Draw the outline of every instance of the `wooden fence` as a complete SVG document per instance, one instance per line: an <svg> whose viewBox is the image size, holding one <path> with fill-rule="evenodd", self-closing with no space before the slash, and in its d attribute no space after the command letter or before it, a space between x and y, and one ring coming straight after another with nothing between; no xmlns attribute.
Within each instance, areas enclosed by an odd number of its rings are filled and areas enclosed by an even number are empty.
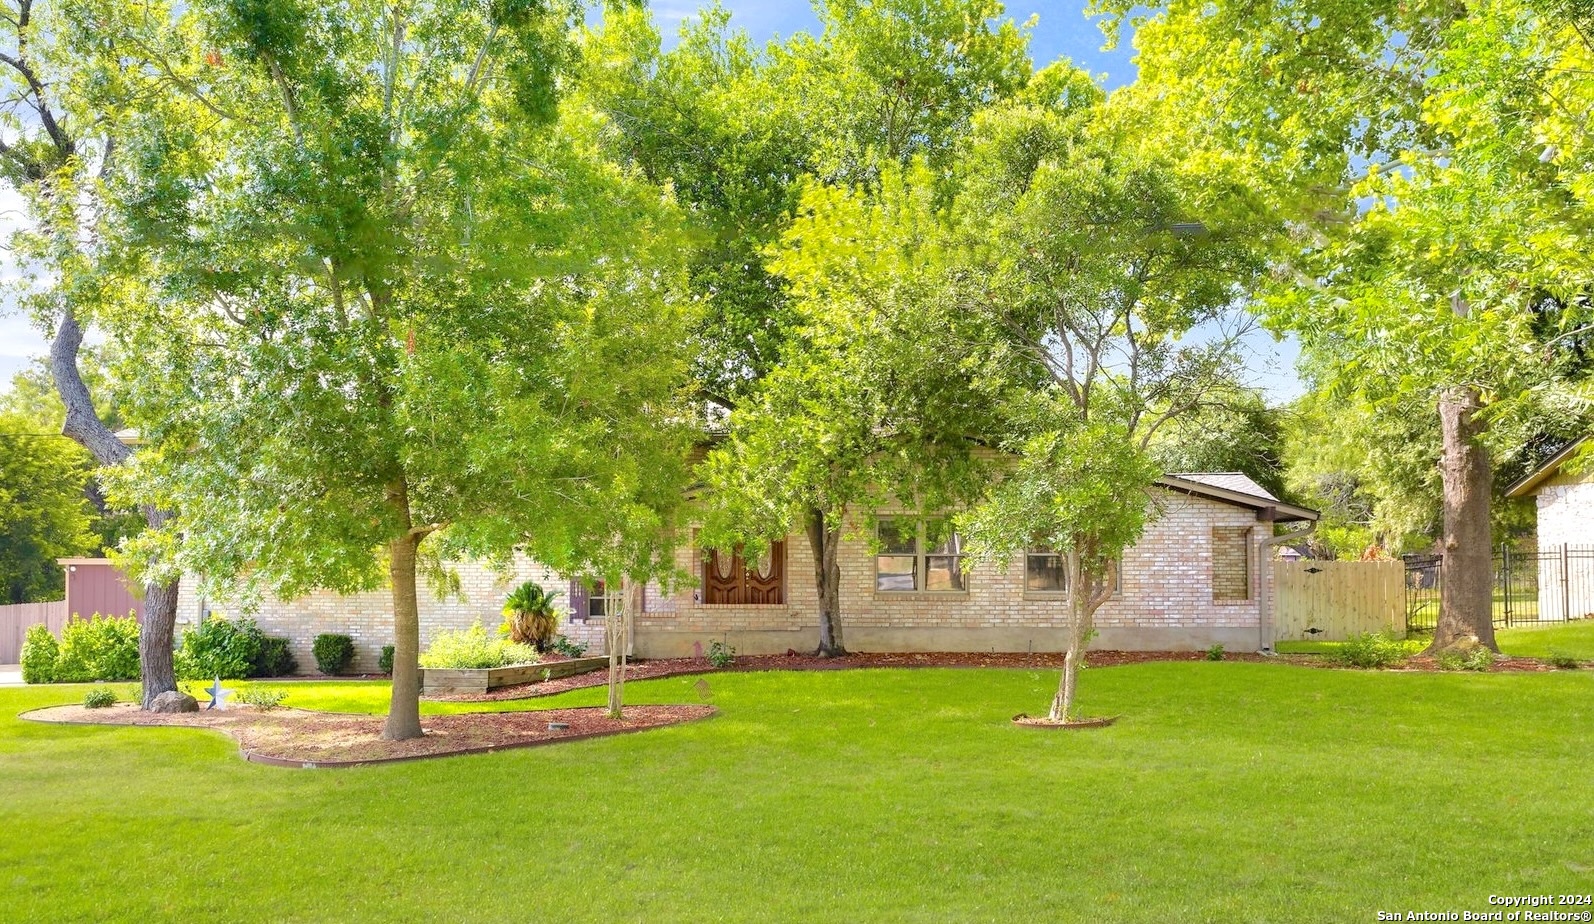
<svg viewBox="0 0 1594 924"><path fill-rule="evenodd" d="M1341 641L1362 632L1390 631L1398 637L1404 637L1407 631L1405 601L1405 567L1400 561L1302 561L1272 563L1276 592L1275 623L1277 641L1308 640Z"/></svg>
<svg viewBox="0 0 1594 924"><path fill-rule="evenodd" d="M44 623L58 637L67 620L67 605L64 600L41 603L31 603L0 606L0 664L15 664L19 662L22 645L27 628L33 624Z"/></svg>

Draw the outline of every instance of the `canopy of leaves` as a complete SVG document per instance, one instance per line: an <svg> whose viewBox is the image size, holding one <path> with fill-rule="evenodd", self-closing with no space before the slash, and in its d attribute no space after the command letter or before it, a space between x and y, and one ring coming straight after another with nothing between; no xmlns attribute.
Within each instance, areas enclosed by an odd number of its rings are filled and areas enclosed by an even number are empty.
<svg viewBox="0 0 1594 924"><path fill-rule="evenodd" d="M90 461L82 448L59 435L42 430L35 419L11 412L0 412L0 602L15 603L60 599L64 588L61 570L55 558L84 555L99 544L91 529L94 511L83 491L91 470Z"/></svg>
<svg viewBox="0 0 1594 924"><path fill-rule="evenodd" d="M187 4L150 30L144 13L94 24L124 47L151 47L142 72L106 68L104 90L141 98L125 108L123 158L108 178L114 208L108 227L123 262L104 271L147 281L138 298L106 299L142 368L130 413L152 444L120 483L126 496L180 512L144 549L167 566L290 595L318 586L348 591L376 585L384 562L372 551L412 530L441 530L443 550L503 557L515 546L570 572L649 573L667 567L664 513L678 501L693 416L684 406L686 313L676 207L668 195L604 156L600 115L558 100L559 75L573 69L572 8L559 4L436 2L408 4Z"/></svg>

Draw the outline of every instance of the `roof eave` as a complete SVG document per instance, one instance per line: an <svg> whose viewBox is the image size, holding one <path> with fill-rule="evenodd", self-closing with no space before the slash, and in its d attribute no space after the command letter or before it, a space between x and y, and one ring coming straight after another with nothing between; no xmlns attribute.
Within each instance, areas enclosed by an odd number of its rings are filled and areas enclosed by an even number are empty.
<svg viewBox="0 0 1594 924"><path fill-rule="evenodd" d="M1196 496L1200 496L1248 508L1261 512L1272 508L1274 522L1317 521L1321 514L1315 510L1286 503L1272 499L1259 497L1169 475L1164 475L1155 482L1160 487Z"/></svg>
<svg viewBox="0 0 1594 924"><path fill-rule="evenodd" d="M1557 474L1564 463L1573 456L1589 437L1580 437L1564 447L1530 473L1507 488L1505 494L1509 498L1532 496L1543 482Z"/></svg>

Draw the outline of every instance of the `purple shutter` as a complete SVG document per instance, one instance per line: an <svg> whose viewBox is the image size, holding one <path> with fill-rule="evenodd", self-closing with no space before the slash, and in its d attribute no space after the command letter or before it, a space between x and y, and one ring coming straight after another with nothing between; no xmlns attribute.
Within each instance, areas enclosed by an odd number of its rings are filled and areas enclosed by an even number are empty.
<svg viewBox="0 0 1594 924"><path fill-rule="evenodd" d="M581 621L587 620L589 616L589 592L582 582L576 578L569 581L568 595L572 620Z"/></svg>

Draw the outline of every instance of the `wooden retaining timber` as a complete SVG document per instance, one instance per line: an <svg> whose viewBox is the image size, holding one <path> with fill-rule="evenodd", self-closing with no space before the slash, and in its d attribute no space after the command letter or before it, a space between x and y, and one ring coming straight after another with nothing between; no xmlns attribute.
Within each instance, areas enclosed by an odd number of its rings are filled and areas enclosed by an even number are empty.
<svg viewBox="0 0 1594 924"><path fill-rule="evenodd" d="M485 669L422 669L422 692L428 694L461 693L484 693L497 688L565 677L606 668L609 662L606 655L535 664L527 664Z"/></svg>

